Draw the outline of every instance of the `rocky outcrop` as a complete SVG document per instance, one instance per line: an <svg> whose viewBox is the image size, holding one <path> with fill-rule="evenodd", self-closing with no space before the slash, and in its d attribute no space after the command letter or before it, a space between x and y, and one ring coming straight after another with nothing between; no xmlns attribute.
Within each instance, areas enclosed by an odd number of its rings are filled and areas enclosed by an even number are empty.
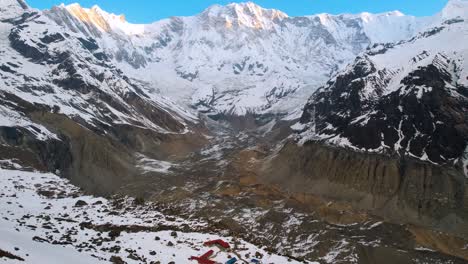
<svg viewBox="0 0 468 264"><path fill-rule="evenodd" d="M415 224L447 231L468 237L468 209L466 188L467 182L461 170L450 166L441 166L423 162L410 158L362 153L311 142L302 146L289 142L275 155L268 160L262 170L259 177L262 181L276 185L286 191L296 194L317 194L327 198L349 202L358 208L368 210L391 221Z"/></svg>
<svg viewBox="0 0 468 264"><path fill-rule="evenodd" d="M72 160L70 153L70 146L65 141L52 139L45 141L38 140L31 132L25 129L16 127L0 127L0 159L7 160L15 160L15 162L25 167L34 168L43 171L47 171L58 172L65 171L70 167Z"/></svg>
<svg viewBox="0 0 468 264"><path fill-rule="evenodd" d="M375 65L366 57L358 58L352 69L338 76L325 87L314 94L307 106L301 119L302 123L313 123L317 137L322 137L334 144L343 144L354 148L376 152L411 156L441 164L449 164L462 156L468 141L468 100L466 96L467 88L459 85L452 88L449 84L455 82L448 69L452 67L450 58L438 54L432 63L413 71L401 80L400 88L391 92L386 91L387 87L396 73L386 70L377 70ZM342 143L332 141L339 137Z"/></svg>

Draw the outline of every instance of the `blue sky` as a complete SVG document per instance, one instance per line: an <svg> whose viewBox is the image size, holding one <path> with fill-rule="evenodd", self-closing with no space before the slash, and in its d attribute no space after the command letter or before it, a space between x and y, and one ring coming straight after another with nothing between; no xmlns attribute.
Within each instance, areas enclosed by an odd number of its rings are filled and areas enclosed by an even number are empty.
<svg viewBox="0 0 468 264"><path fill-rule="evenodd" d="M380 12L399 10L406 14L421 16L433 15L439 11L444 7L448 0L257 0L252 1L266 8L273 8L281 10L292 16L309 15L319 13L328 13L337 14L341 13ZM187 16L196 14L202 11L209 6L215 4L220 4L224 5L234 1L220 0L136 0L132 1L126 0L25 0L33 7L41 9L45 9L63 2L66 4L77 2L86 7L90 7L96 4L106 11L118 14L125 14L128 21L135 23L147 23L151 22L172 16Z"/></svg>

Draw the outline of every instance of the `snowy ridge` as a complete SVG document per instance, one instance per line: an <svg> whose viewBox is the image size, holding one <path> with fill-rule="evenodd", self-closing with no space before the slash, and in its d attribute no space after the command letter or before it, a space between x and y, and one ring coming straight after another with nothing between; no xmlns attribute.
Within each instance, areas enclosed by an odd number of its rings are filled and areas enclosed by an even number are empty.
<svg viewBox="0 0 468 264"><path fill-rule="evenodd" d="M128 23L125 19L125 15L119 15L111 14L106 12L96 5L91 8L85 8L81 7L78 3L74 3L66 6L63 4L59 7L66 9L70 13L81 21L89 23L95 26L103 32L109 32L114 30L118 30L125 34L130 35L136 35L144 33L144 25L132 24Z"/></svg>
<svg viewBox="0 0 468 264"><path fill-rule="evenodd" d="M24 2L23 0L2 0L2 2L0 2L0 20L5 20L15 18L24 11L29 8Z"/></svg>
<svg viewBox="0 0 468 264"><path fill-rule="evenodd" d="M273 29L276 24L288 17L288 15L278 10L272 9L265 9L252 2L247 2L245 3L232 3L226 6L215 5L205 10L201 15L208 17L212 20L222 22L227 29L231 29L234 27L244 27L256 29L267 30Z"/></svg>
<svg viewBox="0 0 468 264"><path fill-rule="evenodd" d="M44 140L53 139L59 140L58 136L50 131L42 125L34 123L30 119L11 109L6 106L0 105L0 127L19 127L27 129L31 133L38 139L44 141ZM0 102L5 103L1 101L1 99Z"/></svg>
<svg viewBox="0 0 468 264"><path fill-rule="evenodd" d="M467 16L466 10L468 9L468 1L464 0L449 0L446 6L438 15L439 19L442 20L446 20L455 18L459 17L466 18Z"/></svg>

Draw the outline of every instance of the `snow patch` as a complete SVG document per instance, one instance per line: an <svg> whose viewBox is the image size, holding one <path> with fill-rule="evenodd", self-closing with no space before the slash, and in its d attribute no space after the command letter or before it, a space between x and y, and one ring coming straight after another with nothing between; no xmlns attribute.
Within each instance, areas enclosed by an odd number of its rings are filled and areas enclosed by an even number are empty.
<svg viewBox="0 0 468 264"><path fill-rule="evenodd" d="M463 170L466 178L468 178L468 146L467 146L464 152L464 154L462 158L462 160Z"/></svg>
<svg viewBox="0 0 468 264"><path fill-rule="evenodd" d="M151 172L166 173L170 173L170 169L175 165L172 163L167 161L163 161L154 159L151 159L141 154L138 154L137 157L138 164L137 167L139 169L145 174Z"/></svg>

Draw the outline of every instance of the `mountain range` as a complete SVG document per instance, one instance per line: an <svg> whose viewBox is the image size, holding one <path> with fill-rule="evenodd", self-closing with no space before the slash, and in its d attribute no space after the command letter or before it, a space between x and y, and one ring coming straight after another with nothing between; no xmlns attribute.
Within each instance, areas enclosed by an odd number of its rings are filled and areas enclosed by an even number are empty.
<svg viewBox="0 0 468 264"><path fill-rule="evenodd" d="M74 32L78 32L95 40L98 46L109 56L109 60L119 65L122 70L131 77L149 84L157 92L206 113L244 115L249 112L262 114L275 113L297 118L297 106L305 103L305 99L324 82L349 63L370 44L395 42L409 38L432 23L432 19L406 16L397 11L382 14L334 15L325 14L303 17L290 17L281 11L264 9L252 2L222 6L216 5L208 8L200 14L192 17L174 17L146 25L131 24L125 21L125 17L107 13L96 6L88 9L75 4L56 7L45 13L52 20Z"/></svg>

